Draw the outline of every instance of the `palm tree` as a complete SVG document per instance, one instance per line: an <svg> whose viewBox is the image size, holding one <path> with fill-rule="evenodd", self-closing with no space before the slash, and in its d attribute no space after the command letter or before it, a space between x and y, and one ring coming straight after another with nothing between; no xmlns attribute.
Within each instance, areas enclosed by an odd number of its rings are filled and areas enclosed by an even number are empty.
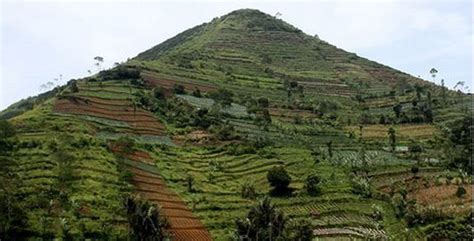
<svg viewBox="0 0 474 241"><path fill-rule="evenodd" d="M132 237L132 240L147 241L159 241L167 239L168 235L165 230L169 225L167 219L162 216L160 209L156 206L147 201L137 197L132 196L128 198L125 202L125 206L127 211L127 216L130 227L131 228L130 233Z"/></svg>
<svg viewBox="0 0 474 241"><path fill-rule="evenodd" d="M104 58L100 56L97 56L93 58L95 59L93 60L98 61L94 64L97 66L98 71L102 70L101 69L101 65L104 61Z"/></svg>
<svg viewBox="0 0 474 241"><path fill-rule="evenodd" d="M273 205L268 197L260 201L256 206L251 209L245 218L239 219L236 221L237 231L237 235L243 240L275 240L283 236L283 231L287 220L283 213L276 209L277 208Z"/></svg>

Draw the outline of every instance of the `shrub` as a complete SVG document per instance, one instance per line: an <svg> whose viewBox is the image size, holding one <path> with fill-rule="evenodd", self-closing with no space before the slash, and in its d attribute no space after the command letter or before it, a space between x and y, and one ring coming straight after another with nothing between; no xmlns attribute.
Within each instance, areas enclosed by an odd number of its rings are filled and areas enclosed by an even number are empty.
<svg viewBox="0 0 474 241"><path fill-rule="evenodd" d="M135 146L135 141L133 138L126 136L122 136L115 141L115 145L120 148L121 152L128 154L132 152Z"/></svg>
<svg viewBox="0 0 474 241"><path fill-rule="evenodd" d="M71 92L73 93L77 93L79 90L77 84L77 80L73 79L71 79L68 83L68 85L70 89Z"/></svg>
<svg viewBox="0 0 474 241"><path fill-rule="evenodd" d="M419 167L415 165L416 166L412 166L411 169L412 174L413 172L413 177L417 177L416 176L419 171Z"/></svg>
<svg viewBox="0 0 474 241"><path fill-rule="evenodd" d="M219 103L223 106L230 106L233 101L233 99L234 93L229 90L222 88L217 89L219 90L210 93L209 96L211 98L215 100L215 101Z"/></svg>
<svg viewBox="0 0 474 241"><path fill-rule="evenodd" d="M196 88L195 88L192 93L192 95L199 98L203 96L202 95L200 89Z"/></svg>
<svg viewBox="0 0 474 241"><path fill-rule="evenodd" d="M124 79L135 79L135 80L140 78L140 71L136 69L127 67L122 65L110 70L104 70L99 72L98 76L103 80ZM143 82L142 81L139 86L143 86ZM136 83L131 83L134 84Z"/></svg>
<svg viewBox="0 0 474 241"><path fill-rule="evenodd" d="M457 189L456 194L457 197L462 198L464 197L467 192L465 188L463 186L459 186Z"/></svg>
<svg viewBox="0 0 474 241"><path fill-rule="evenodd" d="M305 182L305 188L310 195L315 195L319 193L320 192L320 188L319 185L321 181L319 177L315 174L314 173L307 176Z"/></svg>
<svg viewBox="0 0 474 241"><path fill-rule="evenodd" d="M372 190L368 179L363 177L355 177L352 181L352 191L353 193L361 196L366 198L370 198L372 195Z"/></svg>
<svg viewBox="0 0 474 241"><path fill-rule="evenodd" d="M209 128L210 132L216 135L216 137L220 140L231 140L236 138L235 131L233 126L229 124L224 124L220 125L214 125Z"/></svg>
<svg viewBox="0 0 474 241"><path fill-rule="evenodd" d="M9 122L5 120L0 120L0 137L1 139L11 137L15 135L16 131L13 125Z"/></svg>
<svg viewBox="0 0 474 241"><path fill-rule="evenodd" d="M255 199L257 195L254 185L251 183L246 182L246 183L243 184L241 190L241 196L244 198L251 199Z"/></svg>
<svg viewBox="0 0 474 241"><path fill-rule="evenodd" d="M285 240L294 241L311 241L313 238L313 227L310 220L306 219L298 219L296 220L291 220L288 224L285 230Z"/></svg>
<svg viewBox="0 0 474 241"><path fill-rule="evenodd" d="M157 87L152 90L153 94L154 97L159 100L164 100L165 98L165 91L163 87Z"/></svg>
<svg viewBox="0 0 474 241"><path fill-rule="evenodd" d="M251 209L245 218L241 218L236 220L236 235L243 240L270 240L270 238L273 240L284 240L284 230L287 220L283 213L277 210L275 206L271 202L268 197L261 201L255 206Z"/></svg>
<svg viewBox="0 0 474 241"><path fill-rule="evenodd" d="M262 97L261 97L257 100L259 107L264 108L270 107L269 106L269 102L268 98Z"/></svg>
<svg viewBox="0 0 474 241"><path fill-rule="evenodd" d="M194 182L194 177L190 175L189 174L186 178L187 187L189 192L194 192L195 190L193 186Z"/></svg>
<svg viewBox="0 0 474 241"><path fill-rule="evenodd" d="M173 87L173 93L176 94L184 94L186 93L185 90L184 86L179 84L174 84Z"/></svg>
<svg viewBox="0 0 474 241"><path fill-rule="evenodd" d="M291 177L283 166L275 166L267 172L267 179L271 185L277 193L282 193L289 189L288 188L288 187L291 181Z"/></svg>

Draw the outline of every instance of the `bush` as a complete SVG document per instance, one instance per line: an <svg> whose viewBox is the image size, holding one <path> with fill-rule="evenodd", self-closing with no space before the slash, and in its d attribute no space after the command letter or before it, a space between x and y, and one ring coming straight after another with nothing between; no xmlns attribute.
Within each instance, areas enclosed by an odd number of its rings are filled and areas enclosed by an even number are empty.
<svg viewBox="0 0 474 241"><path fill-rule="evenodd" d="M115 145L119 148L121 152L128 154L133 152L135 145L135 141L133 138L126 136L122 136L115 141Z"/></svg>
<svg viewBox="0 0 474 241"><path fill-rule="evenodd" d="M320 188L319 185L321 181L319 177L315 174L311 174L306 177L305 186L305 188L310 195L315 195L319 193L320 192Z"/></svg>
<svg viewBox="0 0 474 241"><path fill-rule="evenodd" d="M299 219L297 220L291 220L288 224L285 230L285 240L294 241L311 241L313 237L313 228L310 220L306 219Z"/></svg>
<svg viewBox="0 0 474 241"><path fill-rule="evenodd" d="M16 131L13 125L9 122L5 120L0 120L0 139L2 139L14 136L16 132Z"/></svg>
<svg viewBox="0 0 474 241"><path fill-rule="evenodd" d="M179 84L174 84L173 87L173 93L176 94L184 94L186 93L185 90L184 86Z"/></svg>
<svg viewBox="0 0 474 241"><path fill-rule="evenodd" d="M288 187L291 181L291 177L283 166L276 166L274 167L268 171L267 176L267 180L277 193L282 193L288 190Z"/></svg>
<svg viewBox="0 0 474 241"><path fill-rule="evenodd" d="M411 169L412 174L413 172L413 177L417 177L416 176L419 171L419 167L417 166L412 166Z"/></svg>
<svg viewBox="0 0 474 241"><path fill-rule="evenodd" d="M215 134L218 139L223 141L228 140L232 140L236 138L235 131L233 126L229 124L223 124L221 125L215 125L211 126L209 130L210 130L211 133Z"/></svg>
<svg viewBox="0 0 474 241"><path fill-rule="evenodd" d="M245 182L247 183L244 183L241 189L241 196L244 198L251 199L255 199L257 195L254 185L251 183Z"/></svg>
<svg viewBox="0 0 474 241"><path fill-rule="evenodd" d="M467 192L465 188L463 186L459 186L457 189L456 194L457 197L462 198L464 197Z"/></svg>
<svg viewBox="0 0 474 241"><path fill-rule="evenodd" d="M110 70L104 70L100 72L99 72L98 76L103 80L126 79L139 79L140 77L140 71L136 69L127 67L122 65Z"/></svg>
<svg viewBox="0 0 474 241"><path fill-rule="evenodd" d="M157 87L152 90L153 94L154 97L159 100L164 100L165 98L165 91L163 87Z"/></svg>
<svg viewBox="0 0 474 241"><path fill-rule="evenodd" d="M217 102L221 104L223 106L228 106L232 105L234 93L229 90L222 88L221 88L216 91L210 93L209 96L209 97L213 99Z"/></svg>
<svg viewBox="0 0 474 241"><path fill-rule="evenodd" d="M187 187L189 192L194 192L195 190L193 186L194 184L194 177L190 175L189 174L186 178Z"/></svg>
<svg viewBox="0 0 474 241"><path fill-rule="evenodd" d="M367 178L359 177L355 177L352 181L352 192L365 198L370 198L372 195L372 190L368 179Z"/></svg>

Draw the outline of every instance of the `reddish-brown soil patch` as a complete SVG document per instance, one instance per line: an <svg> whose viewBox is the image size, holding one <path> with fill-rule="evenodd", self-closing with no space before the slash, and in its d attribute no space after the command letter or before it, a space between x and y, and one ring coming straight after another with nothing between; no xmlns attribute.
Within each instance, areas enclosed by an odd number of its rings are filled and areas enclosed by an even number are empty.
<svg viewBox="0 0 474 241"><path fill-rule="evenodd" d="M162 78L158 76L152 72L148 71L142 71L141 76L144 80L146 84L152 87L163 87L164 89L171 90L175 84L178 84L184 86L185 90L190 92L196 89L196 88L204 92L209 92L217 89L216 87L210 84L197 83L193 83L177 80Z"/></svg>
<svg viewBox="0 0 474 241"><path fill-rule="evenodd" d="M197 217L195 217L191 211L177 193L168 188L164 180L160 175L135 167L131 167L129 168L133 175L133 183L135 187L135 191L141 196L161 207L162 212L168 220L170 225L168 229L174 241L207 241L212 240L211 235ZM148 153L140 151L134 151L130 154L127 154L127 158L140 162L144 162L149 164L154 161ZM110 148L113 152L122 154L119 147L115 146Z"/></svg>
<svg viewBox="0 0 474 241"><path fill-rule="evenodd" d="M126 100L121 101L117 100L109 100L94 98L72 97L59 99L55 102L54 111L59 113L76 114L87 115L107 119L126 122L134 134L164 135L165 129L162 123L154 117L152 113L138 107L134 108L131 102Z"/></svg>
<svg viewBox="0 0 474 241"><path fill-rule="evenodd" d="M452 184L447 185L443 184L443 185L425 187L421 187L412 191L408 195L408 199L413 199L422 207L430 207L439 208L447 212L454 213L460 213L470 211L473 198L473 191L474 185L470 185L466 184L462 185L465 189L467 193L462 197L457 197L456 192L459 186Z"/></svg>

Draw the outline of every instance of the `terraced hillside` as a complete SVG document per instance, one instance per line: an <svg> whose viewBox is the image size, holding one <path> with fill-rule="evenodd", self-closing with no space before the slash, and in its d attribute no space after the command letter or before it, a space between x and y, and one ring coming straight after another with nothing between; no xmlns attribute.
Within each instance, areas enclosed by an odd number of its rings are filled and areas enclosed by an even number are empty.
<svg viewBox="0 0 474 241"><path fill-rule="evenodd" d="M469 240L466 235L471 232L472 202L472 177L468 174L472 166L472 95L455 92L345 51L315 37L309 36L284 21L255 10L244 9L233 12L188 30L113 68L76 80L41 95L23 100L0 113L0 173L0 239L8 240L14 237L36 239L134 239L142 235L159 232L173 240L275 240L342 240ZM150 205L139 221L124 203L131 196L138 196ZM144 231L139 228L157 224L161 218L166 221L162 228ZM274 184L274 175L286 185ZM270 198L270 207L262 206L266 198Z"/></svg>

